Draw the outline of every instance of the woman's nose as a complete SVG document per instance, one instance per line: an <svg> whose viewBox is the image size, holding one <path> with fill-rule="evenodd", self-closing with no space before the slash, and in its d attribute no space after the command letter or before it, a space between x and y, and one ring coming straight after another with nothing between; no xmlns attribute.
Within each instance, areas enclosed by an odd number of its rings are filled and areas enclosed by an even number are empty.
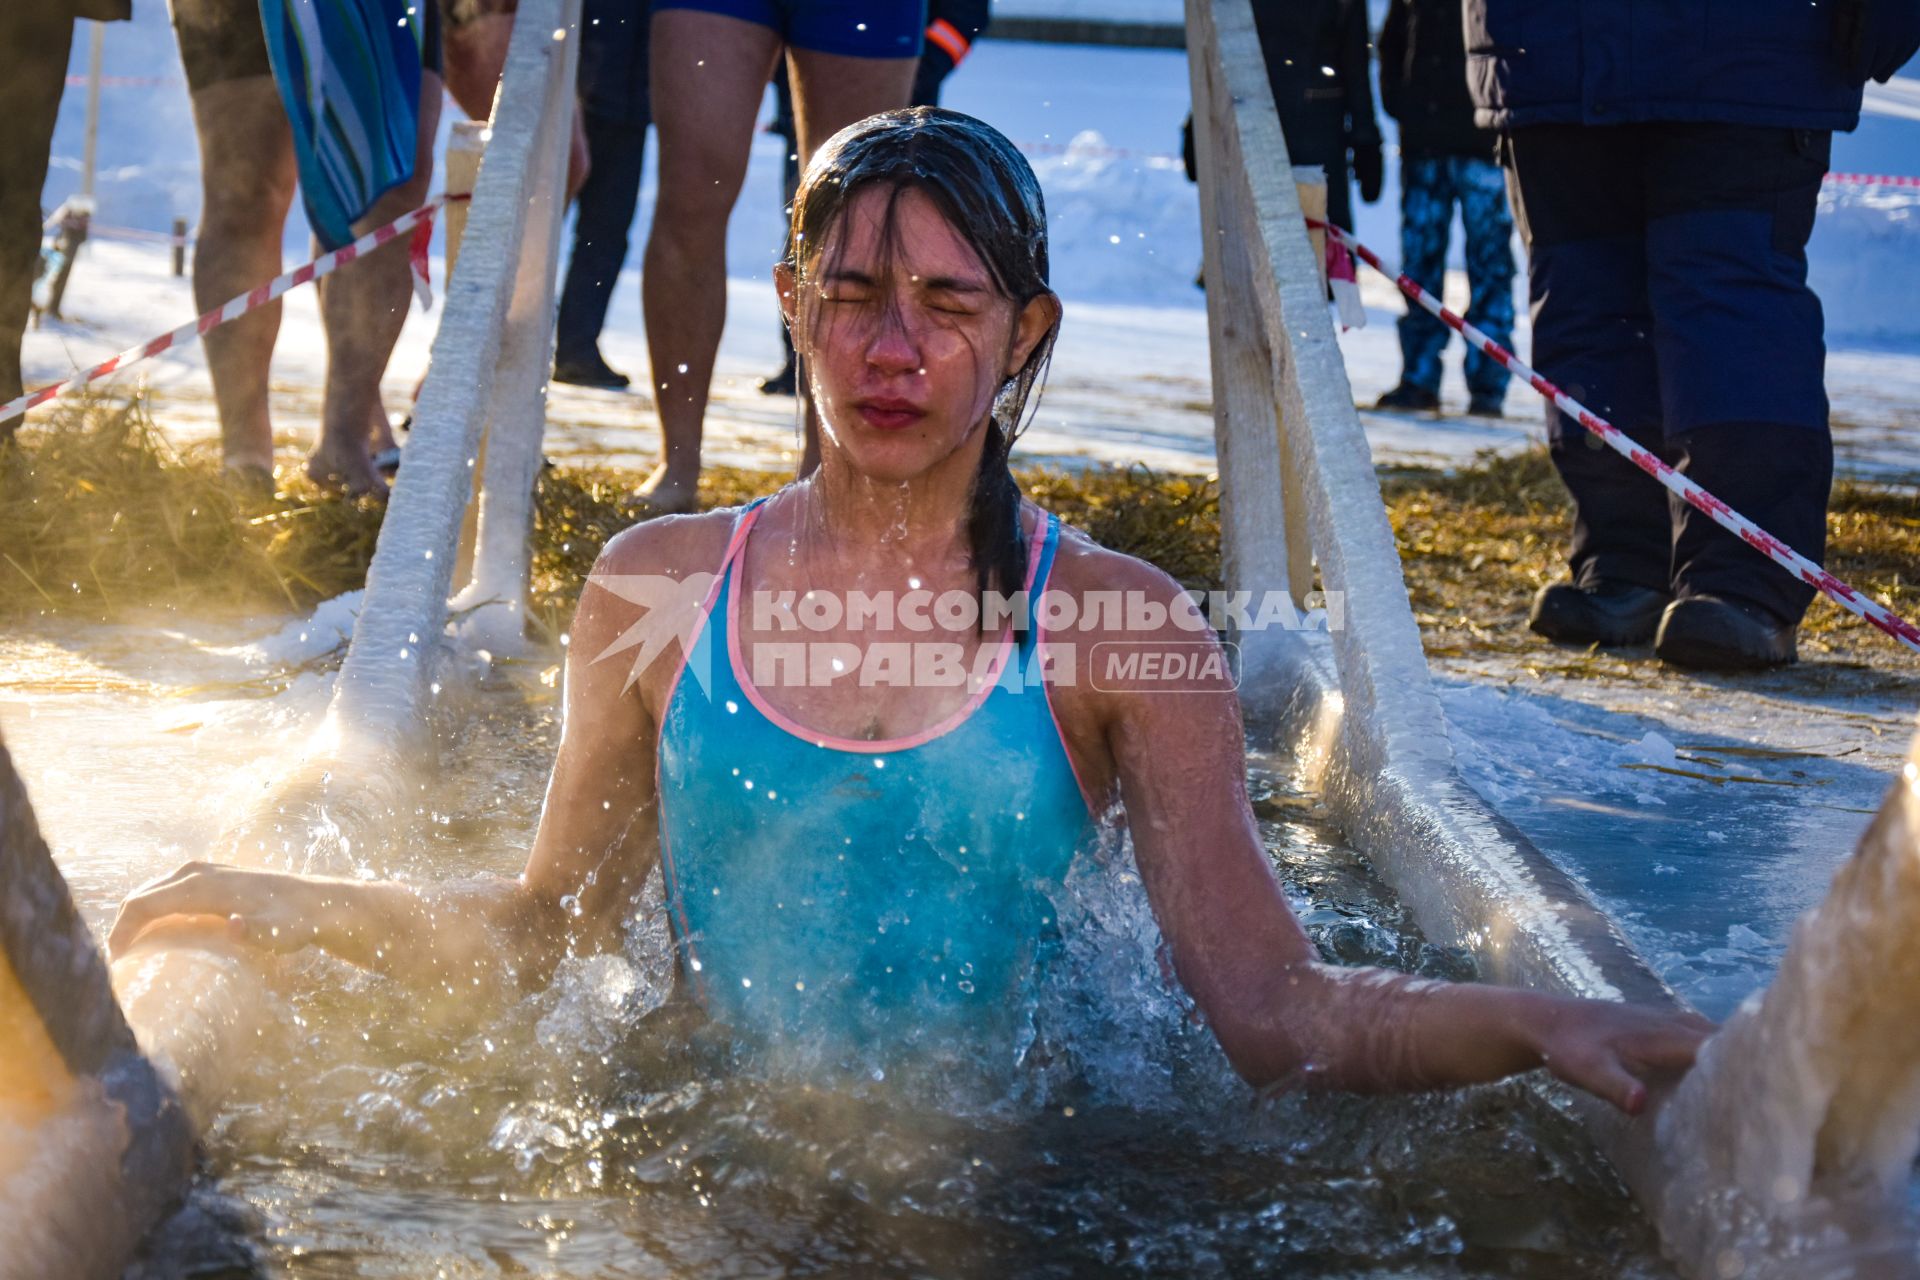
<svg viewBox="0 0 1920 1280"><path fill-rule="evenodd" d="M877 371L889 374L917 370L923 363L920 344L908 325L905 314L899 308L888 308L868 345L867 362Z"/></svg>

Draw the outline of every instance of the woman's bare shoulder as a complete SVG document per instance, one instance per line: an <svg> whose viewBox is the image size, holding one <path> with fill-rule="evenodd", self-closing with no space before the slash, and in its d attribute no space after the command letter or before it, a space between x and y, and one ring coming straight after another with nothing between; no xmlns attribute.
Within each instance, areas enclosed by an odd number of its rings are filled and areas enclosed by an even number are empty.
<svg viewBox="0 0 1920 1280"><path fill-rule="evenodd" d="M594 567L594 575L662 575L678 579L698 573L718 571L741 508L731 507L689 514L661 516L632 525L611 538L603 548Z"/></svg>
<svg viewBox="0 0 1920 1280"><path fill-rule="evenodd" d="M1058 590L1076 598L1082 611L1094 606L1093 596L1119 595L1122 611L1129 599L1135 602L1136 611L1145 605L1158 605L1160 609L1147 609L1148 615L1157 615L1184 595L1184 589L1170 574L1143 559L1100 544L1084 532L1062 520L1054 563L1048 581L1049 590Z"/></svg>

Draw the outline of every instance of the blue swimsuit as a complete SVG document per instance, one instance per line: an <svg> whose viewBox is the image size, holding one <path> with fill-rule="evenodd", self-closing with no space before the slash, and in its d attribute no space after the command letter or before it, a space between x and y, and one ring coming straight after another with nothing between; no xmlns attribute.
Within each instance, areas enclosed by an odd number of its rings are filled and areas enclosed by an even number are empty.
<svg viewBox="0 0 1920 1280"><path fill-rule="evenodd" d="M705 616L671 689L659 733L657 782L667 895L684 977L712 1017L756 1036L820 1044L881 1044L890 1052L1017 1035L1030 982L1057 938L1054 901L1073 858L1095 826L1052 712L1039 658L1043 643L1030 603L1026 627L1003 634L972 698L945 721L904 739L857 741L808 730L771 707L752 683L733 614L757 501L738 520ZM1059 536L1058 519L1048 516L1043 544L1029 555L1028 598L1036 602L1047 582Z"/></svg>

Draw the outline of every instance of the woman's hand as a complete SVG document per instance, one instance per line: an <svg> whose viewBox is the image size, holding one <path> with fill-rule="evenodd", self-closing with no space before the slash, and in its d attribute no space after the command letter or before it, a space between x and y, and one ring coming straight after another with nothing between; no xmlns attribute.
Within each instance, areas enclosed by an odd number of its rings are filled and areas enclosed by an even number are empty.
<svg viewBox="0 0 1920 1280"><path fill-rule="evenodd" d="M1646 1103L1649 1082L1690 1067L1700 1046L1716 1030L1715 1024L1695 1013L1660 1010L1608 1001L1556 1000L1552 1014L1541 1022L1536 1047L1542 1064L1558 1079L1602 1098L1629 1115L1639 1115Z"/></svg>
<svg viewBox="0 0 1920 1280"><path fill-rule="evenodd" d="M110 955L123 955L150 925L174 917L198 918L226 939L278 952L290 952L321 943L332 922L347 916L345 902L359 886L351 881L313 879L290 874L202 862L189 862L170 874L145 883L123 902L108 939Z"/></svg>

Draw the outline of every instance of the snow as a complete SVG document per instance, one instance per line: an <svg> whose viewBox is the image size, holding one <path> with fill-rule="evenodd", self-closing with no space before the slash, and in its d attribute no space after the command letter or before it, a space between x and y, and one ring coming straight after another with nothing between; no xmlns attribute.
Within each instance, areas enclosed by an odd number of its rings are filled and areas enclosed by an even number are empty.
<svg viewBox="0 0 1920 1280"><path fill-rule="evenodd" d="M1515 654L1435 663L1449 735L1467 779L1589 888L1666 978L1710 1013L1724 1013L1769 972L1795 914L1815 901L1875 807L1911 733L1912 665L1896 654L1866 671L1809 661L1798 673L1733 682L1687 678L1638 661L1611 660L1576 677L1556 670L1560 652L1544 645ZM1192 284L1199 262L1197 200L1176 159L1188 91L1184 56L1174 51L1027 45L986 39L950 83L948 105L989 119L1024 146L1043 182L1053 219L1054 273L1067 313L1050 385L1022 447L1027 458L1106 461L1202 472L1214 466L1204 295ZM1841 472L1880 480L1920 478L1920 321L1919 192L1832 186L1823 194L1810 257L1831 323L1828 377ZM779 141L756 137L744 191L728 230L729 310L707 435L712 461L782 468L795 456L791 400L762 398L751 384L779 360L769 266L780 242ZM167 276L165 247L97 239L75 269L65 320L28 335L27 383L40 386L177 324L194 312L189 282ZM156 231L198 212L197 158L183 83L106 89L99 221ZM1375 462L1457 463L1486 448L1519 449L1542 434L1543 411L1527 389L1515 387L1506 420L1466 419L1456 342L1441 392L1450 417L1362 413ZM657 431L644 396L552 387L548 455L634 467L652 459ZM311 289L289 294L274 369L277 429L289 449L311 439L325 356ZM1834 140L1835 170L1920 175L1920 80L1872 91L1860 130ZM1399 297L1387 280L1362 273L1368 324L1340 339L1355 397L1366 404L1397 380ZM210 438L216 429L202 354L193 346L136 366L166 429L182 438ZM163 5L139 5L134 23L107 27L108 75L178 75ZM619 285L602 347L611 363L643 380L646 362L635 269ZM396 412L422 370L437 314L410 316L385 386ZM44 201L55 204L77 184L82 93L67 94ZM1397 258L1397 166L1380 203L1359 208L1359 234L1391 261ZM331 647L333 633L303 627L261 643L262 660L298 660ZM1134 0L1124 7L1081 5L1082 15L1177 21L1177 5ZM656 177L648 166L632 258L651 214ZM297 208L286 233L289 264L306 254ZM1465 279L1449 275L1448 302L1464 306ZM1519 353L1530 347L1525 306L1520 307Z"/></svg>
<svg viewBox="0 0 1920 1280"><path fill-rule="evenodd" d="M1810 281L1824 303L1829 342L1920 346L1920 220L1920 188L1829 184L1821 191L1817 221L1817 250L1810 262Z"/></svg>

